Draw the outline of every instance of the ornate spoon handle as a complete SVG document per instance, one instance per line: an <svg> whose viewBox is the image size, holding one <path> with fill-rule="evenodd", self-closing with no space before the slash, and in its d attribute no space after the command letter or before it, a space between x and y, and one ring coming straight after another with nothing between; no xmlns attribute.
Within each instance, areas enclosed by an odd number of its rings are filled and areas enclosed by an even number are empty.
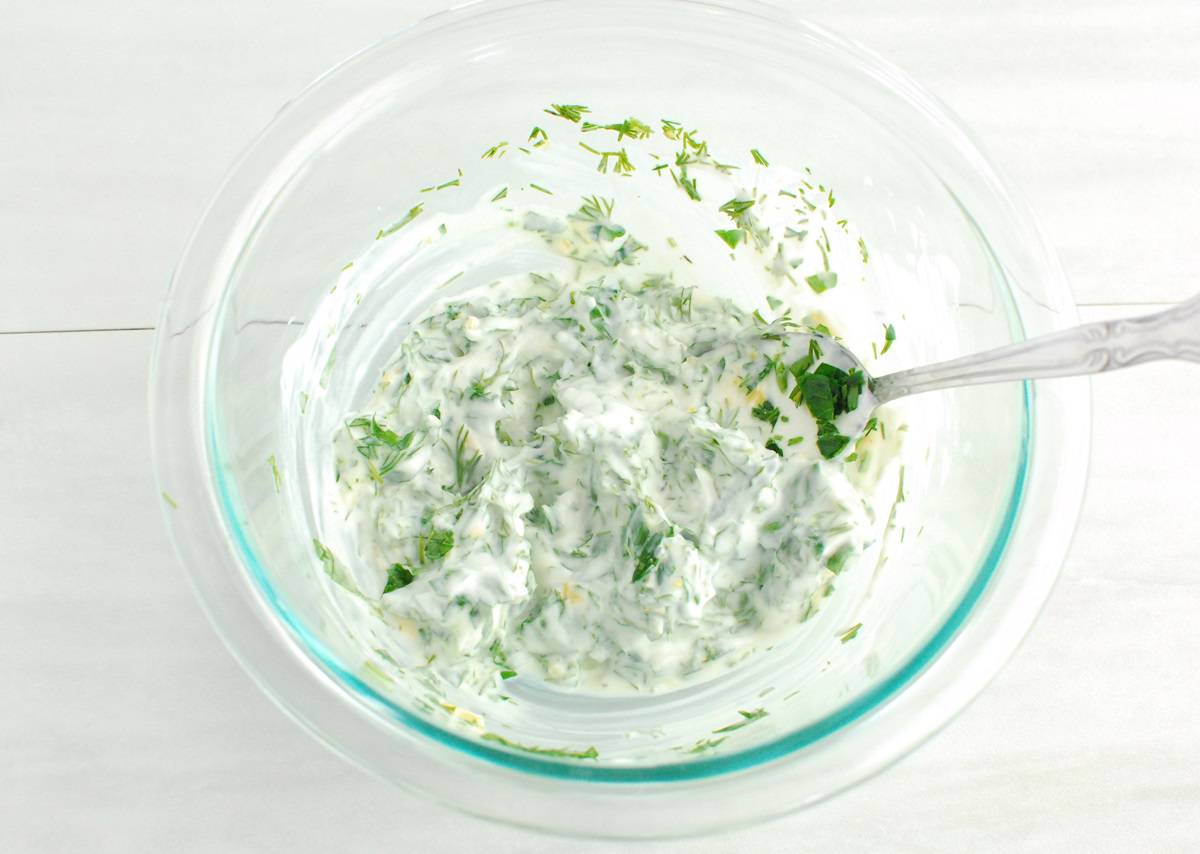
<svg viewBox="0 0 1200 854"><path fill-rule="evenodd" d="M1172 358L1200 362L1200 295L1169 309L1139 317L1090 323L1072 329L960 358L885 375L875 379L875 395L881 403L908 395L954 387L1015 380L1048 378L1096 373L1126 367L1153 360Z"/></svg>

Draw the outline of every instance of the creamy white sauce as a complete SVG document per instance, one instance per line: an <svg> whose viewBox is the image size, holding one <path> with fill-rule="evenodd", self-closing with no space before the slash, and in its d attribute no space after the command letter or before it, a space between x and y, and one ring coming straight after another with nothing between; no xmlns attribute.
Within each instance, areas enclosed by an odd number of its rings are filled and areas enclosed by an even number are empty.
<svg viewBox="0 0 1200 854"><path fill-rule="evenodd" d="M786 369L809 354L800 325L751 315L730 301L675 282L670 265L656 273L636 265L642 245L611 220L611 210L586 206L573 218L526 212L515 221L579 263L579 274L568 282L549 275L516 275L433 304L409 329L368 405L347 416L335 439L338 500L360 560L374 576L357 581L363 595L375 600L410 663L425 663L450 680L486 691L516 677L590 691L656 691L722 671L793 630L821 605L838 573L853 565L873 536L866 500L846 477L844 461L822 459L812 414L788 398L797 381Z"/></svg>

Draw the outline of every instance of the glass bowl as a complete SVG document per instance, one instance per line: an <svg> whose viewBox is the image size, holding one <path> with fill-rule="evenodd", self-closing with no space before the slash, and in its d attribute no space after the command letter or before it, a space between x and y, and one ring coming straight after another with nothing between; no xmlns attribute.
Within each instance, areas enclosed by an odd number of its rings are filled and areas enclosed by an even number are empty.
<svg viewBox="0 0 1200 854"><path fill-rule="evenodd" d="M547 120L539 111L550 102L589 103L597 114L676 117L732 150L760 149L797 167L808 166L837 192L871 245L871 272L861 290L839 289L839 299L861 302L900 329L888 369L958 356L1072 325L1077 321L1062 272L1026 209L946 108L884 60L771 4L730 0L617 0L601 5L559 0L477 3L432 17L341 64L291 102L235 164L200 221L176 270L156 338L151 408L154 461L175 545L212 623L247 671L284 710L332 748L390 782L475 815L558 833L602 837L654 837L702 833L787 813L842 790L895 761L961 710L1011 655L1049 593L1075 526L1086 475L1090 410L1086 381L1011 384L939 393L899 404L891 416L910 426L900 521L890 529L885 562L855 571L795 642L698 689L640 698L574 701L523 694L524 717L484 737L464 695L423 696L420 684L387 675L332 605L313 541L324 534L315 508L321 476L308 452L314 436L344 412L300 387L290 367L348 260L361 257L379 228L403 216L421 186L479 161L481 149ZM371 314L352 308L334 351L324 352L321 385L360 401L378 376L378 354L368 348ZM442 268L383 268L363 289L419 309L432 298ZM863 624L852 644L839 640L852 620Z"/></svg>

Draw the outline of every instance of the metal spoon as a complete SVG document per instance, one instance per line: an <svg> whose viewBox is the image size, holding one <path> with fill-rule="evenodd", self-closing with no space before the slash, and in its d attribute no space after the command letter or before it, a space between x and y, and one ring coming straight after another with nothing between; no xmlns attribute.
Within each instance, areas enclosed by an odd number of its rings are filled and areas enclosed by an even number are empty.
<svg viewBox="0 0 1200 854"><path fill-rule="evenodd" d="M1074 328L960 358L887 374L873 379L853 353L833 339L817 335L825 359L845 369L856 368L868 379L858 408L838 419L841 432L853 436L861 432L875 406L906 396L955 387L1018 380L1040 379L1098 373L1160 359L1182 359L1200 363L1200 295L1163 311L1139 317L1089 323ZM804 347L813 335L803 335Z"/></svg>

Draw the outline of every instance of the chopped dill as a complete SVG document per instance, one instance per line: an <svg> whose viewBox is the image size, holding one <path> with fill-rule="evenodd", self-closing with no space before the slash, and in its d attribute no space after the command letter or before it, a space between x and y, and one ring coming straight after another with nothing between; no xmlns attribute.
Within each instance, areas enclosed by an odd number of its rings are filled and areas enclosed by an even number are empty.
<svg viewBox="0 0 1200 854"><path fill-rule="evenodd" d="M736 722L717 729L713 730L713 734L719 734L734 731L742 728L762 718L766 717L769 713L764 708L760 708L750 711L738 710L738 714L742 717L742 720Z"/></svg>
<svg viewBox="0 0 1200 854"><path fill-rule="evenodd" d="M586 122L582 124L582 132L591 132L601 130L616 131L618 141L628 137L635 139L646 139L653 134L652 128L632 116L619 123L601 124Z"/></svg>
<svg viewBox="0 0 1200 854"><path fill-rule="evenodd" d="M575 123L580 123L583 114L590 112L589 108L583 105L563 104L551 104L551 106L543 111L555 117L560 117Z"/></svg>
<svg viewBox="0 0 1200 854"><path fill-rule="evenodd" d="M282 482L281 474L274 453L268 457L268 463L272 473L274 482L275 492L277 493L281 492Z"/></svg>
<svg viewBox="0 0 1200 854"><path fill-rule="evenodd" d="M391 235L404 227L414 220L423 211L423 204L417 204L407 212L407 214L399 221L385 229L381 229L377 234L375 239L378 240Z"/></svg>
<svg viewBox="0 0 1200 854"><path fill-rule="evenodd" d="M481 156L481 159L488 159L499 158L503 156L508 145L508 141L502 141L485 150Z"/></svg>
<svg viewBox="0 0 1200 854"><path fill-rule="evenodd" d="M560 748L549 748L537 746L528 746L512 741L495 733L487 732L480 736L485 740L496 742L508 748L535 754L556 757L578 759L598 759L599 753L593 745L585 750L579 751Z"/></svg>

